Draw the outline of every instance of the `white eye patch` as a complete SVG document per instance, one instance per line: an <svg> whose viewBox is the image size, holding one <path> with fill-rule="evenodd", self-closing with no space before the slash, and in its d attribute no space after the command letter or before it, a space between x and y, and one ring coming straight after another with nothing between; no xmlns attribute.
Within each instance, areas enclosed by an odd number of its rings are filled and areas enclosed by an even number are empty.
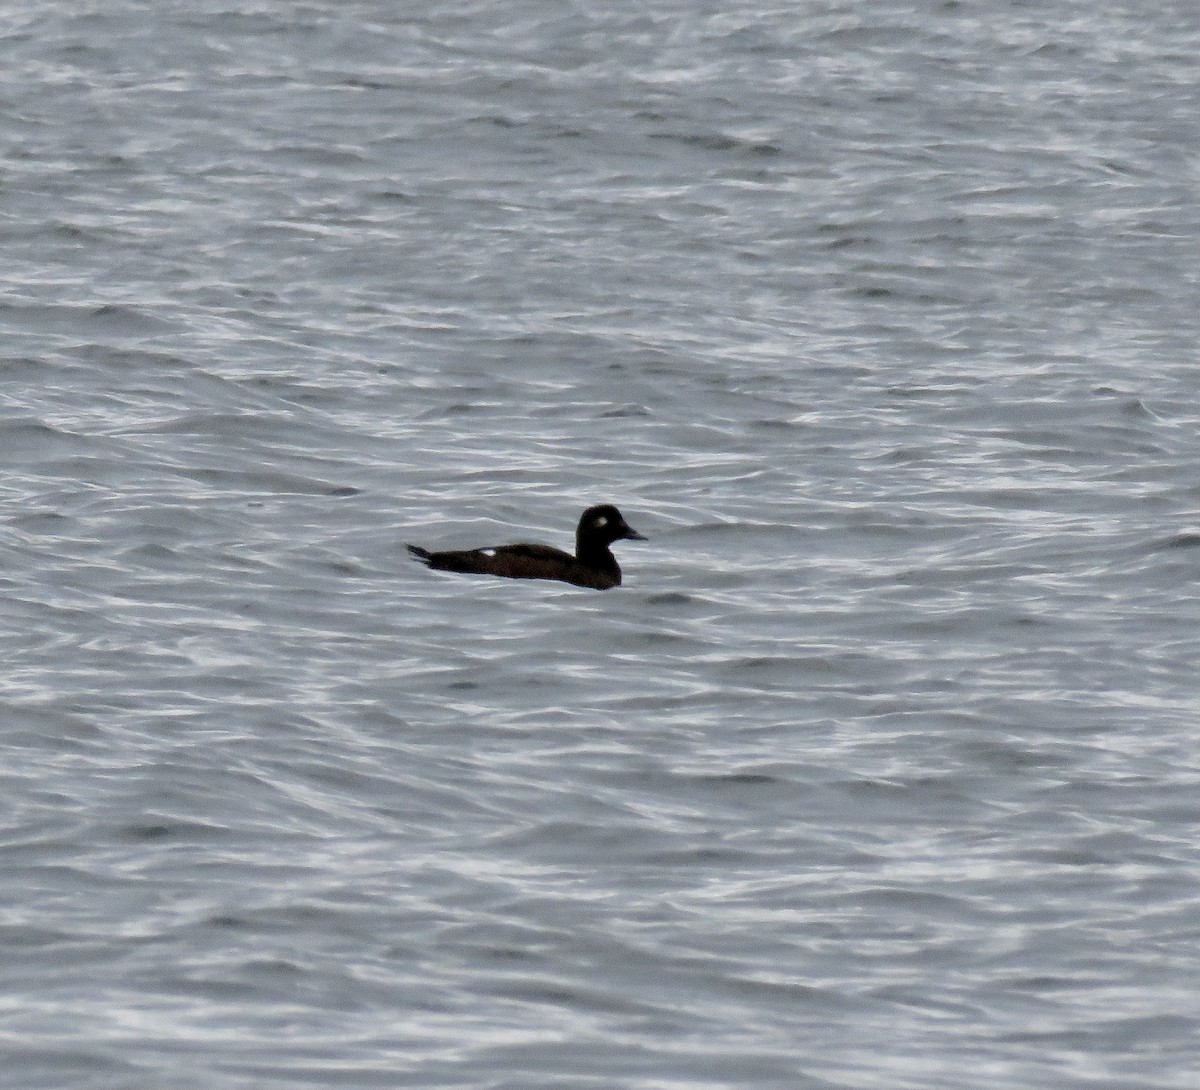
<svg viewBox="0 0 1200 1090"><path fill-rule="evenodd" d="M607 525L609 520L606 516L598 516L594 521L594 525L597 527L602 527Z"/></svg>

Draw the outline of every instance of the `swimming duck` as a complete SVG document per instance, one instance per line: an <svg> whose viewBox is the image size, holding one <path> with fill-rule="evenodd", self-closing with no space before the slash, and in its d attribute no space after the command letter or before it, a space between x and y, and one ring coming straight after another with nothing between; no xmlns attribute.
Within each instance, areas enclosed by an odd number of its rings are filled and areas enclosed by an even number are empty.
<svg viewBox="0 0 1200 1090"><path fill-rule="evenodd" d="M630 527L619 510L611 504L591 506L584 511L577 526L575 555L547 545L522 543L469 550L432 552L419 546L408 544L407 548L413 556L434 570L491 575L509 578L558 580L582 587L602 590L621 585L622 572L609 547L616 540L647 540L644 536Z"/></svg>

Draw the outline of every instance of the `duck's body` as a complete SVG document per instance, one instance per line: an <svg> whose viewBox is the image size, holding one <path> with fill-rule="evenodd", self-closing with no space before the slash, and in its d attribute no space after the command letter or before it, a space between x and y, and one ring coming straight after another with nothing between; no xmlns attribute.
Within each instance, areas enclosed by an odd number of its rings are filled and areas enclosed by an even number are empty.
<svg viewBox="0 0 1200 1090"><path fill-rule="evenodd" d="M624 539L645 540L644 536L631 528L614 505L600 505L586 509L580 519L576 533L576 555L547 545L523 543L459 551L431 552L418 546L407 545L412 555L436 570L497 576L506 578L555 580L593 589L609 589L621 584L621 570L609 547L613 541Z"/></svg>

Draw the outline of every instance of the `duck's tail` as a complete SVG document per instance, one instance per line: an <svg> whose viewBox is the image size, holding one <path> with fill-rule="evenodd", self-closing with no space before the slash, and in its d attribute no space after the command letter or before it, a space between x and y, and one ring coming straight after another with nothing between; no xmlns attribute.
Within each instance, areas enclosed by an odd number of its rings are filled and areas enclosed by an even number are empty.
<svg viewBox="0 0 1200 1090"><path fill-rule="evenodd" d="M406 548L414 558L428 565L431 559L431 555L428 550L422 547L406 543Z"/></svg>

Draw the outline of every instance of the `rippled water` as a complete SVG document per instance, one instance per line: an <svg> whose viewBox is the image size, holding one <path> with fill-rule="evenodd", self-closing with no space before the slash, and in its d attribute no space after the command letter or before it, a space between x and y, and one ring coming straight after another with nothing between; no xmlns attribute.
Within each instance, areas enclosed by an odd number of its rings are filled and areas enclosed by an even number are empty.
<svg viewBox="0 0 1200 1090"><path fill-rule="evenodd" d="M433 3L416 12L378 1L169 3L9 3L1 43L0 329L3 700L0 1085L97 1090L333 1087L628 1088L1191 1090L1200 1076L1197 599L1200 572L1198 170L1200 10L1190 3L801 3ZM450 548L525 539L568 546L580 509L613 501L651 541L617 546L627 582L614 592L440 575L408 561L403 541Z"/></svg>

